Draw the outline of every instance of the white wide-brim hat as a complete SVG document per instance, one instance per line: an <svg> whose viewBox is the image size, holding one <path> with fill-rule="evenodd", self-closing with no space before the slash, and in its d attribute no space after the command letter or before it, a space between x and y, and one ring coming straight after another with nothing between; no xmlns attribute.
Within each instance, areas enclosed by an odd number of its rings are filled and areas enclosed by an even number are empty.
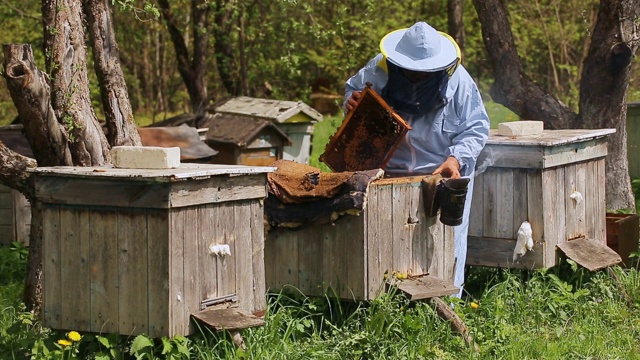
<svg viewBox="0 0 640 360"><path fill-rule="evenodd" d="M438 71L446 69L454 65L460 59L459 49L454 40L448 35L437 31L425 22L418 22L407 29L400 29L389 33L383 37L380 43L380 49L383 55L392 63L402 68L415 71L430 72Z"/></svg>

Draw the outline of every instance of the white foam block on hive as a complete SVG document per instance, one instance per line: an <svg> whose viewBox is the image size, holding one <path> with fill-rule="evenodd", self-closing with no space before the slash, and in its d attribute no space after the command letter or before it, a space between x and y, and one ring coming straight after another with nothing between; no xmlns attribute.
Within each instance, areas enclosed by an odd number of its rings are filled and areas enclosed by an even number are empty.
<svg viewBox="0 0 640 360"><path fill-rule="evenodd" d="M522 121L518 121L501 123L498 126L498 131L499 135L506 136L515 136L532 135L539 134L543 132L543 121L520 120Z"/></svg>
<svg viewBox="0 0 640 360"><path fill-rule="evenodd" d="M168 147L136 146L116 146L111 149L112 164L117 168L142 169L163 169L178 168L180 165L180 147Z"/></svg>

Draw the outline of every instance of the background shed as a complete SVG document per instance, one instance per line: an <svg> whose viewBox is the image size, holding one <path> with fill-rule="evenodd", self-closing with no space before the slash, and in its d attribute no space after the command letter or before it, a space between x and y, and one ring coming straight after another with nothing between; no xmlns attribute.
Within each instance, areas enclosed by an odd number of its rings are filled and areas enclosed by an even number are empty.
<svg viewBox="0 0 640 360"><path fill-rule="evenodd" d="M212 148L218 151L217 155L213 156L211 162L219 164L244 165L256 166L268 165L277 160L283 159L283 148L291 143L287 135L271 122L267 120L239 115L218 113L208 117L206 124L208 128L204 141Z"/></svg>
<svg viewBox="0 0 640 360"><path fill-rule="evenodd" d="M284 147L284 151L282 159L294 161L300 163L308 164L311 151L311 139L315 123L323 119L323 115L311 107L302 102L288 101L247 97L236 97L216 106L214 110L216 113L229 114L268 120L275 124L287 135L292 143Z"/></svg>

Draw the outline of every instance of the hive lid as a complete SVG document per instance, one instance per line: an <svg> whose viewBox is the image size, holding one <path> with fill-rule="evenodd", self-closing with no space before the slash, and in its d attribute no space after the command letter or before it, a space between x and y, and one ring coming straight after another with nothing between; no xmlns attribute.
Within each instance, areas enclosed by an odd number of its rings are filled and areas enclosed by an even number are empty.
<svg viewBox="0 0 640 360"><path fill-rule="evenodd" d="M411 126L386 104L386 103L372 88L366 87L355 108L347 116L340 127L331 138L320 158L330 169L336 172L347 171L359 171L383 168L389 160L402 139Z"/></svg>
<svg viewBox="0 0 640 360"><path fill-rule="evenodd" d="M602 243L584 237L573 239L557 245L557 246L565 255L590 271L595 271L621 263L622 261L621 257L614 251Z"/></svg>

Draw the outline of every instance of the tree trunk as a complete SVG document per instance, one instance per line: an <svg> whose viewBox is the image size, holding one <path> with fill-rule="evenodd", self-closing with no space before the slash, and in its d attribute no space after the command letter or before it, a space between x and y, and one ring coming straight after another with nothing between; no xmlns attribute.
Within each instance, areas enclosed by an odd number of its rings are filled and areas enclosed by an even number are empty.
<svg viewBox="0 0 640 360"><path fill-rule="evenodd" d="M68 0L43 0L44 39L47 69L51 77L52 87L52 106L59 122L65 126L69 137L69 147L74 165L84 166L103 165L110 162L109 147L105 135L98 122L91 105L90 95L87 72L87 55L84 43L85 35L82 8L78 1Z"/></svg>
<svg viewBox="0 0 640 360"><path fill-rule="evenodd" d="M3 46L5 72L4 76L10 93L24 127L25 135L40 166L72 165L71 154L68 145L68 139L65 128L58 122L51 104L49 81L45 74L36 67L31 47L27 44L10 44Z"/></svg>
<svg viewBox="0 0 640 360"><path fill-rule="evenodd" d="M5 78L10 92L24 126L26 136L36 157L39 157L40 163L51 166L56 165L71 165L71 159L66 139L66 134L55 118L54 112L49 103L49 87L44 74L36 68L30 45L3 45L4 57ZM30 201L32 214L30 238L30 248L24 294L24 300L28 309L40 315L41 294L42 250L41 213L35 198L35 190L27 169L34 168L38 165L35 160L13 152L0 142L0 182L21 192Z"/></svg>
<svg viewBox="0 0 640 360"><path fill-rule="evenodd" d="M206 0L195 0L191 1L191 13L193 20L192 26L193 48L193 57L190 61L189 52L182 33L178 27L176 18L172 11L168 0L159 0L158 3L160 7L176 53L178 64L178 69L182 77L190 97L193 110L196 114L204 111L208 104L208 97L206 85L206 58L208 39L207 28L208 22L208 12L209 6Z"/></svg>
<svg viewBox="0 0 640 360"><path fill-rule="evenodd" d="M453 37L458 44L462 52L464 53L465 41L465 37L463 17L463 0L448 0L447 3L448 25L448 34Z"/></svg>
<svg viewBox="0 0 640 360"><path fill-rule="evenodd" d="M505 7L502 0L472 0L480 19L484 43L492 65L495 81L491 89L491 95L493 100L507 107L524 119L536 119L544 121L545 128L550 129L568 128L571 122L577 115L569 108L532 81L524 72L518 54Z"/></svg>
<svg viewBox="0 0 640 360"><path fill-rule="evenodd" d="M214 53L219 76L225 88L230 95L235 96L240 95L241 91L239 83L234 77L232 69L236 68L234 60L235 58L233 50L235 48L231 42L231 34L233 22L233 8L229 5L229 1L225 0L216 0L216 6L214 20L214 36L215 40L214 49Z"/></svg>
<svg viewBox="0 0 640 360"><path fill-rule="evenodd" d="M606 203L608 209L635 209L634 199L629 178L626 144L626 92L629 84L631 59L637 50L639 40L640 26L636 21L640 16L640 0L607 1L602 0L587 57L584 62L580 90L580 115L574 112L530 80L523 71L511 31L506 10L501 0L473 0L480 19L485 45L492 63L495 79L491 92L494 100L504 105L525 119L536 119L544 121L546 129L577 128L616 128L617 132L609 137L609 153L606 160Z"/></svg>
<svg viewBox="0 0 640 360"><path fill-rule="evenodd" d="M134 120L126 85L120 64L118 46L116 42L111 15L107 0L84 0L84 8L87 15L89 32L91 41L96 72L100 86L102 100L108 132L107 136L110 146L138 146L142 144Z"/></svg>
<svg viewBox="0 0 640 360"><path fill-rule="evenodd" d="M608 209L632 209L635 213L635 200L630 181L628 169L626 122L626 96L631 74L631 63L640 41L640 0L607 1L603 0L600 4L596 24L592 34L591 43L584 65L580 87L580 117L571 124L576 128L616 128L616 133L609 136L608 151L605 168L606 174L606 204Z"/></svg>

